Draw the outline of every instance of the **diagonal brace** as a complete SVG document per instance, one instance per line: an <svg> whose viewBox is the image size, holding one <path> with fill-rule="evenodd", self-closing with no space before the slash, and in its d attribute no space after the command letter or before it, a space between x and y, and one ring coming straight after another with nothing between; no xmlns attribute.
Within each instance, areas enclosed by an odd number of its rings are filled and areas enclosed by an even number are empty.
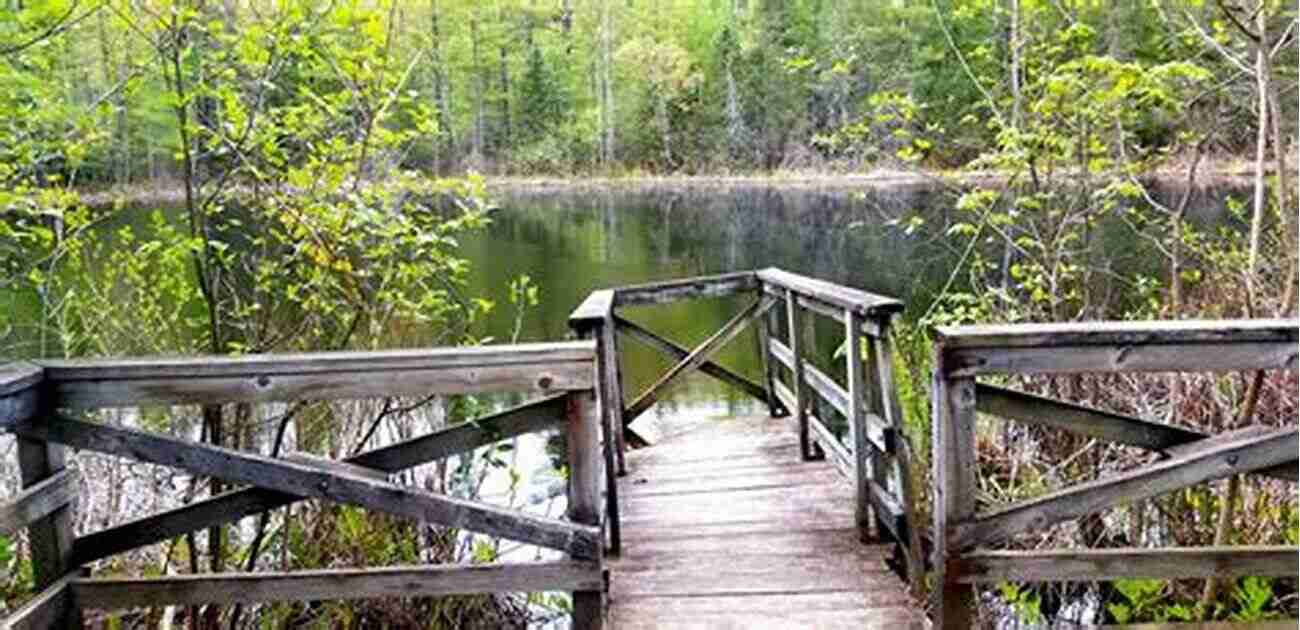
<svg viewBox="0 0 1300 630"><path fill-rule="evenodd" d="M760 300L753 302L729 321L720 329L700 344L678 363L672 367L634 401L624 413L624 426L628 425L652 406L670 385L686 374L698 368L722 347L737 336L749 324L762 315L775 304L775 299L770 296L763 296Z"/></svg>

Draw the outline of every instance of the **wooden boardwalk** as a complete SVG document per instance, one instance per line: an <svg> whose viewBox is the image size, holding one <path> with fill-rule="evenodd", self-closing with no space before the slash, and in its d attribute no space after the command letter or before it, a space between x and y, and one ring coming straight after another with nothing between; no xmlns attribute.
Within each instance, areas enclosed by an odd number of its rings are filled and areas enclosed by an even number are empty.
<svg viewBox="0 0 1300 630"><path fill-rule="evenodd" d="M924 616L910 600L903 582L884 564L890 547L860 543L854 523L854 487L826 461L800 462L798 438L791 419L760 417L727 418L702 423L627 455L628 474L619 481L623 539L622 557L610 559L609 617L615 629L664 628L922 628Z"/></svg>

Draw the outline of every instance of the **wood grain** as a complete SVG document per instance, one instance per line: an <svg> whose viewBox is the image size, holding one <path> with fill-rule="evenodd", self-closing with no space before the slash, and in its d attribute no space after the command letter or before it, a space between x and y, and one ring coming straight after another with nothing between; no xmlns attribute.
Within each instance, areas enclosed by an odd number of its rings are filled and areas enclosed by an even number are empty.
<svg viewBox="0 0 1300 630"><path fill-rule="evenodd" d="M805 384L831 407L847 418L850 412L849 405L850 398L847 392L831 378L810 364L804 361L803 370ZM866 430L866 437L874 448L886 453L893 453L895 446L895 429L887 425L882 417L868 411L864 415ZM789 370L793 364L791 349L778 341L773 340L770 345L772 356Z"/></svg>
<svg viewBox="0 0 1300 630"><path fill-rule="evenodd" d="M0 622L0 630L49 630L53 628L71 627L80 627L79 615L68 616L74 606L70 586L73 576L65 576L44 589Z"/></svg>
<svg viewBox="0 0 1300 630"><path fill-rule="evenodd" d="M1170 579L1212 577L1232 578L1247 576L1294 577L1300 557L1300 548L1292 546L1263 546L1259 547L1207 547L1140 549L1058 549L1043 551L978 551L964 554L957 563L961 571L959 580L967 583L1004 581L1089 581L1146 578Z"/></svg>
<svg viewBox="0 0 1300 630"><path fill-rule="evenodd" d="M0 534L9 535L26 527L31 523L47 517L74 501L77 487L77 480L74 474L65 469L24 489L16 496L0 505Z"/></svg>
<svg viewBox="0 0 1300 630"><path fill-rule="evenodd" d="M165 512L141 518L78 538L74 546L74 557L77 564L84 564L141 546L151 544L293 503L302 498L295 495L258 488L250 488L230 492ZM538 400L429 434L359 454L344 461L386 473L391 473L524 434L546 429L561 423L565 409L565 396L561 395Z"/></svg>
<svg viewBox="0 0 1300 630"><path fill-rule="evenodd" d="M777 268L767 268L757 272L758 279L765 284L775 285L839 308L852 310L867 317L875 317L900 312L903 308L903 303L893 298L878 295L826 281L788 272Z"/></svg>
<svg viewBox="0 0 1300 630"><path fill-rule="evenodd" d="M102 425L57 416L45 421L20 425L14 430L22 437L49 441L93 451L181 469L237 483L243 483L302 497L315 498L362 507L404 517L461 528L565 551L578 558L597 558L601 547L599 528L539 517L517 511L432 493L419 489L381 481L341 471L334 471L245 452L186 441L136 430Z"/></svg>
<svg viewBox="0 0 1300 630"><path fill-rule="evenodd" d="M619 480L624 502L624 554L610 561L610 619L617 628L750 628L754 627L873 628L872 623L887 622L892 630L923 626L925 615L913 606L901 581L887 568L888 546L861 544L854 524L853 487L826 461L801 461L793 418L730 418L701 424L647 448L628 453L629 475ZM778 384L783 396L789 396L788 388Z"/></svg>
<svg viewBox="0 0 1300 630"><path fill-rule="evenodd" d="M689 356L690 351L684 347L643 327L636 323L614 315L618 331L626 334L630 337L669 356L675 361L680 361ZM767 402L766 390L761 386L743 377L712 361L705 361L699 365L699 371L734 387L762 401Z"/></svg>
<svg viewBox="0 0 1300 630"><path fill-rule="evenodd" d="M1125 345L1222 343L1227 342L1288 342L1295 344L1300 337L1300 319L1240 319L1236 320L1191 320L1113 321L999 325L942 326L935 328L939 344L946 349L971 348L1054 347L1084 345Z"/></svg>
<svg viewBox="0 0 1300 630"><path fill-rule="evenodd" d="M1059 345L1036 347L990 348L974 347L945 350L943 362L947 374L953 376L971 376L987 374L1065 374L1092 372L1185 372L1192 371L1215 372L1264 369L1296 370L1300 361L1300 347L1293 341L1254 341L1188 344L1124 345Z"/></svg>
<svg viewBox="0 0 1300 630"><path fill-rule="evenodd" d="M1117 443L1156 451L1170 456L1178 447L1194 444L1210 435L1173 425L1148 421L1031 394L977 383L977 409L982 412L1022 422L1057 428ZM1292 463L1261 470L1256 473L1288 481L1297 481L1297 467Z"/></svg>
<svg viewBox="0 0 1300 630"><path fill-rule="evenodd" d="M604 587L600 567L595 562L553 561L510 564L401 566L363 569L342 569L185 575L151 578L73 579L69 586L82 607L108 610L169 605L221 604L437 596L462 594L597 589Z"/></svg>
<svg viewBox="0 0 1300 630"><path fill-rule="evenodd" d="M650 304L660 304L688 299L719 297L754 290L759 285L753 271L746 271L708 276L703 276L626 286L615 288L614 307Z"/></svg>
<svg viewBox="0 0 1300 630"><path fill-rule="evenodd" d="M1057 522L1095 512L1120 504L1146 499L1184 487L1282 463L1296 458L1298 431L1294 427L1243 436L1227 434L1203 440L1196 450L1146 467L1075 486L1005 508L950 527L954 539L948 548L968 548L1001 540L1022 531L1042 528Z"/></svg>

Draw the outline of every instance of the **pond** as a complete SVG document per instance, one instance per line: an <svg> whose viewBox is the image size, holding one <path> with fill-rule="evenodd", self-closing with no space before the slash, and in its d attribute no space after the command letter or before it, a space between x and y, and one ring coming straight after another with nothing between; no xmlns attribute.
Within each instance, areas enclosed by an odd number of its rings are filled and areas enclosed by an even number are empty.
<svg viewBox="0 0 1300 630"><path fill-rule="evenodd" d="M945 236L955 198L949 190L925 183L878 185L814 185L784 182L718 185L624 184L584 187L513 186L492 190L498 208L488 229L463 243L464 252L473 264L473 290L505 305L509 279L525 273L541 288L542 301L522 323L522 340L562 339L567 333L566 316L591 290L643 282L773 266L900 299L908 305L903 318L915 320L948 281L961 255L960 244ZM721 327L742 305L739 299L710 299L626 309L626 316L689 348ZM745 413L756 409L752 400L704 375L688 377L638 423L667 421L675 417ZM1154 251L1121 223L1110 227L1100 241L1115 270L1159 270ZM660 354L626 338L621 341L626 394L630 400L671 364ZM716 361L756 380L760 370L753 331L747 331L719 352ZM1224 200L1230 194L1243 195L1240 187L1226 186L1196 190L1189 215L1202 222L1220 221L1226 214ZM829 357L843 335L828 321L816 336L819 354ZM502 308L489 321L491 331L511 330L513 315ZM918 229L908 230L898 220L915 215L926 219ZM1182 191L1157 187L1157 198L1173 198Z"/></svg>

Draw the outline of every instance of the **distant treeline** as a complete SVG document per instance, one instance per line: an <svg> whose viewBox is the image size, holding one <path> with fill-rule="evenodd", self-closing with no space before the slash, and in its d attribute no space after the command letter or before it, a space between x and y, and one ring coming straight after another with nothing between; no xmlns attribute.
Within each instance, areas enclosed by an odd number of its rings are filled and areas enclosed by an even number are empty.
<svg viewBox="0 0 1300 630"><path fill-rule="evenodd" d="M1132 95L1139 110L1145 97L1177 100L1130 128L1135 149L1189 152L1188 131L1213 131L1202 148L1212 154L1249 156L1256 141L1253 66L1257 16L1248 6L1196 0L547 0L453 0L379 1L385 19L351 23L325 7L294 11L260 0L114 0L90 4L56 0L0 7L0 123L14 142L0 152L33 150L23 142L35 134L78 132L85 141L34 160L41 170L99 186L176 178L181 171L175 85L169 82L178 62L202 83L236 82L244 91L266 90L266 98L297 92L297 86L261 85L259 77L226 74L224 56L257 40L222 36L298 29L309 48L322 20L336 30L381 29L393 93L424 106L435 124L422 126L394 161L439 173L584 174L763 172L777 169L843 171L911 163L935 169L967 165L1019 124L1070 127L1077 117L1070 109L1051 110L1054 91L1067 90L1068 64L1100 58L1154 74L1171 64L1191 64L1212 77L1179 94ZM1295 136L1296 114L1295 4L1265 3L1265 41L1281 50L1271 67L1285 137ZM197 103L196 125L232 124L224 104L212 99ZM274 82L317 82L329 77L268 71ZM411 132L411 117L391 114L384 127ZM183 38L176 59L159 53L172 35ZM376 112L339 111L336 116L368 116ZM189 97L202 100L202 85L194 85ZM176 28L158 28L177 14ZM271 54L266 63L294 63Z"/></svg>

